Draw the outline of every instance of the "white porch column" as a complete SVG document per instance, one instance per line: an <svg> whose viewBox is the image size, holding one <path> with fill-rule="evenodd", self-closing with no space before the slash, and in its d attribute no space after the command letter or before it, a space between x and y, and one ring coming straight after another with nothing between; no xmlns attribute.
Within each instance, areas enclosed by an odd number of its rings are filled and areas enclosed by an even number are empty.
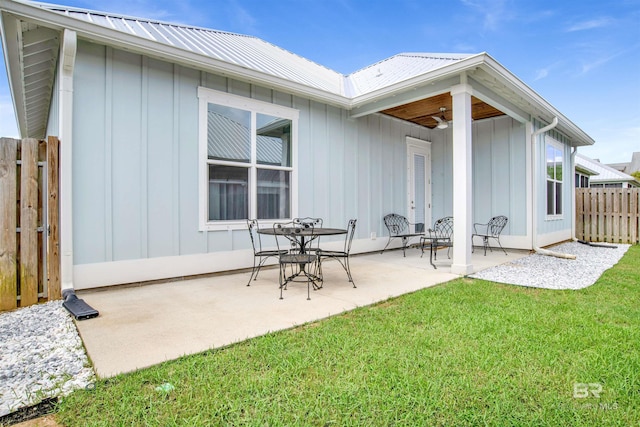
<svg viewBox="0 0 640 427"><path fill-rule="evenodd" d="M454 227L453 236L454 242L451 272L455 274L466 275L473 272L473 267L471 263L472 206L472 126L471 103L472 87L464 82L451 88L453 106L452 110L453 116L453 207Z"/></svg>

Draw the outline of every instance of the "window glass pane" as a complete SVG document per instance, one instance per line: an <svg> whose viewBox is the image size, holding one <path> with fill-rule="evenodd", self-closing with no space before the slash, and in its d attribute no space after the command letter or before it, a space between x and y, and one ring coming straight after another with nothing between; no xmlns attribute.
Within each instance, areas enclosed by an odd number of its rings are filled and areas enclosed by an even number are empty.
<svg viewBox="0 0 640 427"><path fill-rule="evenodd" d="M213 104L209 103L207 114L207 133L208 159L213 159L235 161L247 163L250 161L251 149L251 113L240 109Z"/></svg>
<svg viewBox="0 0 640 427"><path fill-rule="evenodd" d="M556 183L555 186L556 186L555 193L555 214L559 215L562 214L562 183Z"/></svg>
<svg viewBox="0 0 640 427"><path fill-rule="evenodd" d="M209 165L209 181L208 216L210 221L215 220L227 220L248 219L248 168L217 165Z"/></svg>
<svg viewBox="0 0 640 427"><path fill-rule="evenodd" d="M554 202L553 190L554 186L552 181L547 181L547 215L553 215L553 200Z"/></svg>
<svg viewBox="0 0 640 427"><path fill-rule="evenodd" d="M555 149L555 180L560 181L562 181L563 177L563 162L562 151L557 149Z"/></svg>
<svg viewBox="0 0 640 427"><path fill-rule="evenodd" d="M290 172L288 171L257 169L257 219L284 219L290 217Z"/></svg>
<svg viewBox="0 0 640 427"><path fill-rule="evenodd" d="M547 179L553 179L554 177L554 168L555 164L554 147L547 143L546 150Z"/></svg>
<svg viewBox="0 0 640 427"><path fill-rule="evenodd" d="M291 165L291 120L276 117L258 113L256 117L257 126L256 137L257 163L290 167Z"/></svg>

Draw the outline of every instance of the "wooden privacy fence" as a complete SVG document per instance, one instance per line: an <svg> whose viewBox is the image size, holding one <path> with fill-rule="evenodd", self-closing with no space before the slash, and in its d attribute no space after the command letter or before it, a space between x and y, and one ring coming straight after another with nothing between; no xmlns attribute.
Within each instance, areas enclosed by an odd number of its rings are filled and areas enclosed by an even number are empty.
<svg viewBox="0 0 640 427"><path fill-rule="evenodd" d="M59 140L50 136L46 142L30 138L19 140L8 138L0 138L0 311L9 310L38 303L42 299L52 300L61 298L60 276L59 271L60 261L58 245L59 209L58 195L59 185Z"/></svg>
<svg viewBox="0 0 640 427"><path fill-rule="evenodd" d="M638 244L640 236L639 232L640 214L640 189L636 188L576 188L576 237L585 241Z"/></svg>

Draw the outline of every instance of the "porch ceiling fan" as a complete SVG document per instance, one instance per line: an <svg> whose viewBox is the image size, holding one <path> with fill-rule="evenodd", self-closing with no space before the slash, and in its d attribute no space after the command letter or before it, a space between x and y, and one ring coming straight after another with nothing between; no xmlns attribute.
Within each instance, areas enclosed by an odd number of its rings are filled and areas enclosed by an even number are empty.
<svg viewBox="0 0 640 427"><path fill-rule="evenodd" d="M449 125L447 121L444 116L445 110L446 112L446 107L440 107L441 117L435 116L430 116L439 123L437 124L436 128L439 129L445 129L449 127Z"/></svg>

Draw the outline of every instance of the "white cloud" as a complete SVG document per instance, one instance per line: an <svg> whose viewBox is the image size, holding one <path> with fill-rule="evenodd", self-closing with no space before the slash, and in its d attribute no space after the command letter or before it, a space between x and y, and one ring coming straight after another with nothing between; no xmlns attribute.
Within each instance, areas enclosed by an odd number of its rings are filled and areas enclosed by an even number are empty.
<svg viewBox="0 0 640 427"><path fill-rule="evenodd" d="M576 23L566 29L566 32L571 32L589 30L603 27L608 26L614 21L608 17L601 17L603 18L594 19Z"/></svg>
<svg viewBox="0 0 640 427"><path fill-rule="evenodd" d="M543 68L537 70L534 80L535 81L546 78L549 74L549 68Z"/></svg>

